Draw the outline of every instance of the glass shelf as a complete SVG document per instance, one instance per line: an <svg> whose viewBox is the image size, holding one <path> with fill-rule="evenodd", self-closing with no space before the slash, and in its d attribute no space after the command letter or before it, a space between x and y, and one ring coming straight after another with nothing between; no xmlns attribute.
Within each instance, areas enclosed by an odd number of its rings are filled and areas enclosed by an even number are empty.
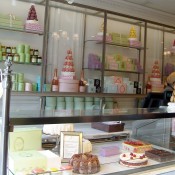
<svg viewBox="0 0 175 175"><path fill-rule="evenodd" d="M104 69L104 71L109 72L118 72L127 73L140 74L144 74L141 72L132 71L120 70L116 70L108 69ZM100 71L102 70L98 68L82 68L86 70Z"/></svg>
<svg viewBox="0 0 175 175"><path fill-rule="evenodd" d="M128 73L139 74L143 74L140 72L132 71L120 70L116 70L108 69L103 70L105 71L118 72Z"/></svg>
<svg viewBox="0 0 175 175"><path fill-rule="evenodd" d="M13 62L12 60L13 65L17 64L18 66L18 64L21 65L19 64L26 65L30 65L37 66L41 66L41 63L27 63ZM0 61L0 63L4 63L4 61Z"/></svg>
<svg viewBox="0 0 175 175"><path fill-rule="evenodd" d="M45 33L41 31L32 31L23 29L19 29L11 27L5 27L0 25L0 29L5 30L7 30L16 32L20 32L33 34L42 35Z"/></svg>
<svg viewBox="0 0 175 175"><path fill-rule="evenodd" d="M142 99L147 96L144 94L125 94L109 93L83 93L79 92L75 93L67 92L28 92L24 91L22 92L16 91L12 91L11 95L14 96L27 96L44 97L100 97L98 98L107 97L124 98L131 98Z"/></svg>
<svg viewBox="0 0 175 175"><path fill-rule="evenodd" d="M27 109L29 110L11 110L10 115L10 123L13 125L32 125L47 124L68 123L86 123L95 122L116 121L137 120L149 119L170 118L171 118L175 116L175 112L168 112L167 107L164 107L160 108L153 108L149 109L145 108L129 108L107 109L102 110L104 111L98 110L84 110L86 111L80 110L44 110L46 111Z"/></svg>
<svg viewBox="0 0 175 175"><path fill-rule="evenodd" d="M120 47L129 48L133 49L142 50L145 48L143 47L137 47L133 46L125 45L118 43L111 42L107 42L104 44L109 45ZM96 39L92 40L94 39L90 39L85 41L86 42L92 42L90 41L95 42L97 43L95 44L103 44L103 41L95 40Z"/></svg>

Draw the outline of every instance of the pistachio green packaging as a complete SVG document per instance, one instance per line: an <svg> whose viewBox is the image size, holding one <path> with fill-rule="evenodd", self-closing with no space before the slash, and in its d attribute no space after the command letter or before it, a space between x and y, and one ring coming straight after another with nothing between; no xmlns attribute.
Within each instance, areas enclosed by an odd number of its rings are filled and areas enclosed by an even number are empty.
<svg viewBox="0 0 175 175"><path fill-rule="evenodd" d="M35 150L39 150L41 149L42 137L42 130L38 128L15 128L14 132L10 132L9 135L9 151L12 152L20 151Z"/></svg>

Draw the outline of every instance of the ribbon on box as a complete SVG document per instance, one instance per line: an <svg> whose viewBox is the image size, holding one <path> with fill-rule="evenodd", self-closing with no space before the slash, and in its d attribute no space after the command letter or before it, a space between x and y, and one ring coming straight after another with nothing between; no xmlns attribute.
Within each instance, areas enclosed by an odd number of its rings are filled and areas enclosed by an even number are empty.
<svg viewBox="0 0 175 175"><path fill-rule="evenodd" d="M17 19L15 18L17 17L13 14L9 14L9 16L8 14L10 22L10 26L11 28L13 24L13 20Z"/></svg>
<svg viewBox="0 0 175 175"><path fill-rule="evenodd" d="M119 84L123 83L122 78L123 77L114 76L114 80L115 84Z"/></svg>

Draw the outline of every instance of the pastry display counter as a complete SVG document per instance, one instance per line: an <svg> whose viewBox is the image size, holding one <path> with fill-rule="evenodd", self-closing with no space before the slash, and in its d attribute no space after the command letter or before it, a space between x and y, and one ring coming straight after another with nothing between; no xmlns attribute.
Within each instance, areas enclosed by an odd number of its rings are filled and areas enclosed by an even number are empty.
<svg viewBox="0 0 175 175"><path fill-rule="evenodd" d="M145 108L134 108L126 109L128 108L116 109L111 109L100 111L102 110L89 110L85 111L79 110L60 110L62 111L56 110L44 111L40 110L36 111L31 109L32 110L21 110L11 111L10 114L10 123L13 125L26 125L47 124L68 123L84 123L95 122L116 121L137 120L153 119L166 118L174 118L175 114L174 112L167 112L167 107L162 107L164 108L153 108L149 109Z"/></svg>

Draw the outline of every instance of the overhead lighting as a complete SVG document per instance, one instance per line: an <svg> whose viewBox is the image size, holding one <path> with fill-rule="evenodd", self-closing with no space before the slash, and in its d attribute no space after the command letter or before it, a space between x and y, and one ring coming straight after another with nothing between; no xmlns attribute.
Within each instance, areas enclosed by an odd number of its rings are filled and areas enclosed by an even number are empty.
<svg viewBox="0 0 175 175"><path fill-rule="evenodd" d="M66 0L68 4L73 4L74 2L74 0Z"/></svg>

